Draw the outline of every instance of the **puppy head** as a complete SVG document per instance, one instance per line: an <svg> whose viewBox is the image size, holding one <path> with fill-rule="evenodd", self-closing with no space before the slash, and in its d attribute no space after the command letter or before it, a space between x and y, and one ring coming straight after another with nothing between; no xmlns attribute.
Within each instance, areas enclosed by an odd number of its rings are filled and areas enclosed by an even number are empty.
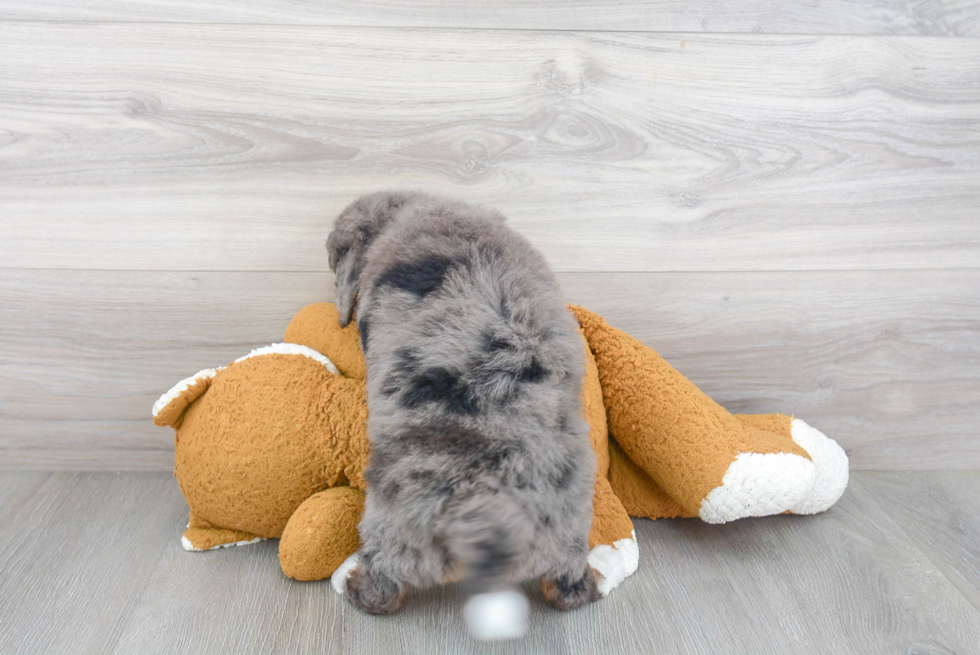
<svg viewBox="0 0 980 655"><path fill-rule="evenodd" d="M369 246L383 231L405 205L420 198L422 194L406 192L384 191L362 196L341 212L327 241L330 268L336 273L336 303L340 316L340 326L347 326L352 320L356 303L360 275L363 269L366 254Z"/></svg>

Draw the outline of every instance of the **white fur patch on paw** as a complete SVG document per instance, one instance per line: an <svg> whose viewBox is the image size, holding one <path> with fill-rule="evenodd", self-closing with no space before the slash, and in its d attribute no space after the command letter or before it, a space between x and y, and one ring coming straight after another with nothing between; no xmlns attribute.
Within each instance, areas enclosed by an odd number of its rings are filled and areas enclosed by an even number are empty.
<svg viewBox="0 0 980 655"><path fill-rule="evenodd" d="M844 451L835 441L799 419L793 419L791 426L792 439L809 454L816 468L816 479L811 492L789 510L796 514L813 514L826 511L841 497L847 485L849 477L848 457Z"/></svg>
<svg viewBox="0 0 980 655"><path fill-rule="evenodd" d="M186 537L182 535L181 539L182 545L185 551L194 552L203 552L207 550L215 550L221 548L236 546L241 546L253 544L265 540L264 538L258 537L251 540L245 540L220 544L207 549L199 548L195 547L191 541Z"/></svg>
<svg viewBox="0 0 980 655"><path fill-rule="evenodd" d="M705 522L719 524L746 517L767 516L782 513L800 504L813 488L816 478L816 467L813 462L801 456L788 453L740 453L728 468L720 486L714 489L702 500L699 515Z"/></svg>
<svg viewBox="0 0 980 655"><path fill-rule="evenodd" d="M304 345L285 343L278 343L252 350L249 354L235 360L235 364L248 359L264 355L273 354L302 355L314 360L326 367L332 373L339 376L339 371L332 362L327 357L315 350Z"/></svg>
<svg viewBox="0 0 980 655"><path fill-rule="evenodd" d="M505 590L474 595L464 605L464 614L467 625L473 637L482 640L497 640L519 638L526 632L529 609L529 602L523 594L515 590Z"/></svg>
<svg viewBox="0 0 980 655"><path fill-rule="evenodd" d="M359 557L357 551L346 559L336 570L331 577L331 587L339 594L344 595L345 583L353 570L359 564Z"/></svg>
<svg viewBox="0 0 980 655"><path fill-rule="evenodd" d="M634 529L631 538L617 540L612 546L605 544L596 545L589 553L588 562L601 576L598 582L598 588L603 597L607 596L611 590L620 584L637 570L639 558L638 545Z"/></svg>

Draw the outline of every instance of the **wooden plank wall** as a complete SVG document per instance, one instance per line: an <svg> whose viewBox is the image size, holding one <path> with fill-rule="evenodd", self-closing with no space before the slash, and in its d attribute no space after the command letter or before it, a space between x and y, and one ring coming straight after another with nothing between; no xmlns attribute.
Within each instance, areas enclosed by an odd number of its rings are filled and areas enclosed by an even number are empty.
<svg viewBox="0 0 980 655"><path fill-rule="evenodd" d="M292 313L305 304L333 298L323 245L332 217L357 194L386 187L420 188L497 206L548 255L571 301L583 303L652 346L727 407L736 411L796 413L843 443L856 468L979 468L980 455L980 64L980 1L847 2L609 2L600 10L588 2L336 2L317 5L283 0L125 3L0 1L0 468L158 470L172 466L172 434L149 424L149 407L157 396L185 376L279 339Z"/></svg>

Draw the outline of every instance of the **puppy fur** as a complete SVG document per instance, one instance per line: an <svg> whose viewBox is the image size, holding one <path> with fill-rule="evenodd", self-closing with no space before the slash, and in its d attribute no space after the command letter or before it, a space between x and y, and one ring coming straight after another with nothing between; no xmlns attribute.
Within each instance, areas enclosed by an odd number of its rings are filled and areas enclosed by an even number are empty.
<svg viewBox="0 0 980 655"><path fill-rule="evenodd" d="M594 573L587 562L595 462L580 404L585 349L546 260L495 211L421 193L383 192L361 197L341 213L328 240L329 262L337 277L337 304L344 326L356 316L366 357L371 455L366 472L368 491L360 532L359 564L345 585L349 600L370 613L389 613L399 609L406 590L465 578L477 593L539 577L547 599L559 609L572 609L599 597Z"/></svg>

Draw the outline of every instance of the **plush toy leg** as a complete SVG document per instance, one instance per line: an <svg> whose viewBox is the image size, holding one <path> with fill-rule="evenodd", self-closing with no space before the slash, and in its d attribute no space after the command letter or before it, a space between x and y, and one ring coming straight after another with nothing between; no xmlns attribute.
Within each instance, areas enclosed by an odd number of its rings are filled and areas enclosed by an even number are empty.
<svg viewBox="0 0 980 655"><path fill-rule="evenodd" d="M788 510L796 514L813 514L825 511L839 499L847 486L849 475L848 459L846 453L835 441L799 419L781 414L772 414L750 415L738 414L734 416L744 425L767 431L796 444L806 450L816 468L816 477L812 490L804 499Z"/></svg>
<svg viewBox="0 0 980 655"><path fill-rule="evenodd" d="M301 504L289 519L280 539L279 556L282 570L288 576L297 580L309 581L327 579L359 546L357 527L363 511L365 497L363 492L349 487L336 487L315 494Z"/></svg>
<svg viewBox="0 0 980 655"><path fill-rule="evenodd" d="M690 518L697 517L697 512L688 511L669 495L642 469L631 460L615 441L610 440L609 448L610 456L609 479L610 487L630 516L654 519L665 518Z"/></svg>
<svg viewBox="0 0 980 655"><path fill-rule="evenodd" d="M571 307L585 333L598 367L610 431L625 453L686 511L714 524L749 516L761 516L785 512L801 503L812 490L817 470L804 448L763 430L745 426L670 366L656 352L621 331L612 328L599 316L580 307Z"/></svg>
<svg viewBox="0 0 980 655"><path fill-rule="evenodd" d="M588 562L598 574L598 590L604 596L637 570L639 553L633 524L627 512L605 478L597 478L593 503L593 523L589 537L590 551Z"/></svg>
<svg viewBox="0 0 980 655"><path fill-rule="evenodd" d="M764 430L803 447L810 456L816 468L816 478L811 492L799 503L787 511L797 514L812 514L826 511L841 497L848 482L848 457L838 444L801 420L780 414L760 415L747 415L739 414L735 417L746 426ZM610 441L609 483L630 516L654 519L679 517L686 518L697 517L697 512L688 512L672 498L644 471L632 461L614 441Z"/></svg>
<svg viewBox="0 0 980 655"><path fill-rule="evenodd" d="M214 526L205 520L190 513L189 524L182 537L182 545L186 551L204 551L222 547L236 546L252 544L262 540L262 538L247 532L220 528Z"/></svg>

